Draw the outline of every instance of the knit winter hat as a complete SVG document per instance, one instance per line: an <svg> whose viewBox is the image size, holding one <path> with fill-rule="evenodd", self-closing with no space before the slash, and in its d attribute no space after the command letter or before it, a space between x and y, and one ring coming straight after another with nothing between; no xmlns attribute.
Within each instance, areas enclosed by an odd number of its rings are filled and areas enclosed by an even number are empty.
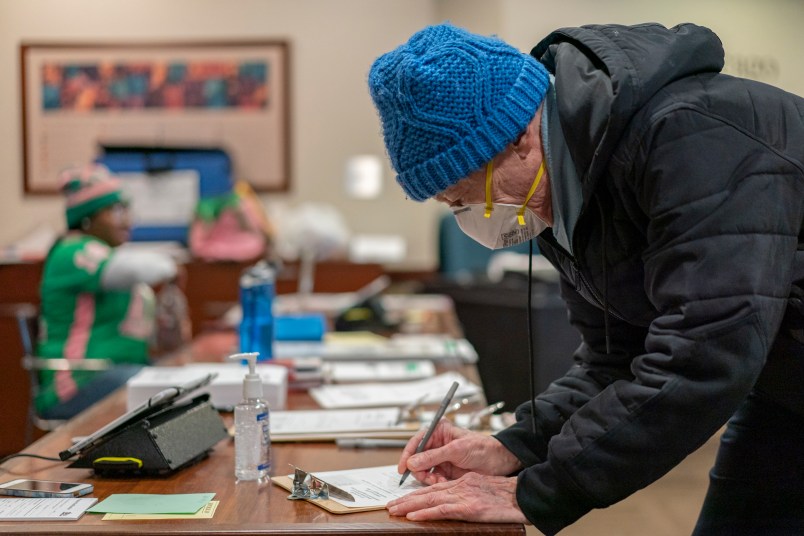
<svg viewBox="0 0 804 536"><path fill-rule="evenodd" d="M106 166L99 164L92 164L80 167L73 167L63 170L59 176L60 189L66 198L66 218L68 228L76 228L83 218L90 217L100 210L117 203L127 203L128 199L122 190L121 181L113 177Z"/></svg>
<svg viewBox="0 0 804 536"><path fill-rule="evenodd" d="M407 43L379 57L371 67L368 79L370 93L381 119L385 144L399 183L411 199L423 201L442 191L483 166L523 132L534 116L545 95L549 82L548 72L536 59L515 49L498 38L475 35L448 23L425 28L412 36Z"/></svg>

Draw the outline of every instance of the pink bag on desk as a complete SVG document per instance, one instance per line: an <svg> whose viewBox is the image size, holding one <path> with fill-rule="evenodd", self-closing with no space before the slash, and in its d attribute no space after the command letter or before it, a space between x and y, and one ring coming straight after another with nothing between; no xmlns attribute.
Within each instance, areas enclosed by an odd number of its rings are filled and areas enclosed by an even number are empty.
<svg viewBox="0 0 804 536"><path fill-rule="evenodd" d="M200 200L198 204L194 220L190 227L189 240L190 250L195 257L205 260L214 261L228 260L239 261L253 260L266 254L271 234L270 227L259 200L247 184L239 181L232 193Z"/></svg>

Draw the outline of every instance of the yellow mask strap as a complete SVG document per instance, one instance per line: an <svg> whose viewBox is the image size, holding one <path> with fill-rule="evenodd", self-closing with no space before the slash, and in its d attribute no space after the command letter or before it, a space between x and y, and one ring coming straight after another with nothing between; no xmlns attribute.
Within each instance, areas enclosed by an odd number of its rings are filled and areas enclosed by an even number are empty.
<svg viewBox="0 0 804 536"><path fill-rule="evenodd" d="M490 218L493 208L491 186L492 186L493 160L488 162L486 169L485 197L485 205L484 218Z"/></svg>
<svg viewBox="0 0 804 536"><path fill-rule="evenodd" d="M544 172L545 167L544 165L544 161L542 161L537 173L536 177L530 188L526 198L523 204L517 211L517 219L520 226L525 226L524 212L529 201L534 194L540 182Z"/></svg>

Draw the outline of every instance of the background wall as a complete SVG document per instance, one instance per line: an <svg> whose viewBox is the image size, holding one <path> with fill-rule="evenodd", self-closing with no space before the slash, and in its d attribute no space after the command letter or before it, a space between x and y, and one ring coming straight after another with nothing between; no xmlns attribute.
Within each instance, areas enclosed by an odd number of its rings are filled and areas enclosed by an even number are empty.
<svg viewBox="0 0 804 536"><path fill-rule="evenodd" d="M341 212L354 233L402 233L407 240L409 253L404 268L433 268L436 261L435 226L442 209L433 202L419 204L405 199L386 164L386 185L378 201L349 200L343 189L343 167L349 156L366 153L384 155L379 124L364 83L369 66L378 55L404 42L413 32L428 24L448 20L482 34L496 33L525 52L550 30L563 26L606 22L631 23L655 21L670 25L688 21L710 26L721 36L727 52L727 71L759 79L804 96L804 64L799 60L804 40L799 29L804 20L804 3L799 0L675 0L671 2L568 0L549 2L537 0L173 0L0 0L0 133L0 244L7 244L42 224L62 229L62 200L57 197L23 196L19 62L20 41L202 40L284 38L291 43L292 190L288 193L262 196L267 206L277 203L294 205L302 201L331 203Z"/></svg>

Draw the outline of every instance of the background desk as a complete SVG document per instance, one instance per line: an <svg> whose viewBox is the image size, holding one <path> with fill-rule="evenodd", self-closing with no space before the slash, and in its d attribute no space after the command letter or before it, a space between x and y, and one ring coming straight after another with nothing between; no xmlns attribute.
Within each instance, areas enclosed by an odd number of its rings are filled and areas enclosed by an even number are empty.
<svg viewBox="0 0 804 536"><path fill-rule="evenodd" d="M27 478L88 482L95 485L93 496L102 500L112 493L177 493L214 492L220 503L213 519L197 520L102 521L102 515L86 514L76 523L34 522L28 523L0 522L0 532L32 534L117 534L164 535L169 533L230 535L237 534L316 534L323 535L368 534L396 535L433 534L525 535L524 526L517 524L489 524L454 522L417 523L389 515L385 510L343 515L331 514L308 502L287 500L288 492L272 484L234 483L234 447L231 441L224 440L216 445L209 458L166 478L116 479L97 478L88 469L66 469L66 464L23 458L8 462L0 479ZM286 472L290 463L312 471L322 471L395 464L400 452L395 449L339 449L332 443L303 444L283 443L272 445L272 476ZM125 390L120 390L57 430L34 443L25 451L53 457L70 444L70 437L89 434L125 411ZM174 360L217 360L234 345L234 334L216 333L199 336L188 351L175 356ZM306 392L289 392L288 407L292 409L307 409L317 407ZM460 372L473 381L479 382L474 367L460 366Z"/></svg>
<svg viewBox="0 0 804 536"><path fill-rule="evenodd" d="M4 351L0 354L0 363L3 373L0 377L0 390L3 394L3 410L0 414L0 456L19 451L24 447L24 434L29 388L28 374L21 367L20 362L23 352L14 315L20 304L30 303L36 305L40 302L39 289L43 263L39 262L0 264L0 342ZM252 263L190 261L184 265L187 271L186 294L194 333L199 333L207 322L220 316L229 307L238 301L238 285L240 273ZM323 262L316 265L314 290L321 292L345 292L357 290L383 274L382 266L375 264L356 264L345 262ZM298 264L288 263L277 279L277 293L296 292L298 284Z"/></svg>
<svg viewBox="0 0 804 536"><path fill-rule="evenodd" d="M187 273L186 293L194 335L202 332L206 323L218 319L229 307L238 302L239 278L243 271L254 263L226 262L209 262L193 261L184 265ZM359 264L329 261L316 264L314 291L327 293L348 292L354 291L370 283L384 273L382 266L377 264ZM286 263L277 275L276 292L282 294L298 292L299 263Z"/></svg>

